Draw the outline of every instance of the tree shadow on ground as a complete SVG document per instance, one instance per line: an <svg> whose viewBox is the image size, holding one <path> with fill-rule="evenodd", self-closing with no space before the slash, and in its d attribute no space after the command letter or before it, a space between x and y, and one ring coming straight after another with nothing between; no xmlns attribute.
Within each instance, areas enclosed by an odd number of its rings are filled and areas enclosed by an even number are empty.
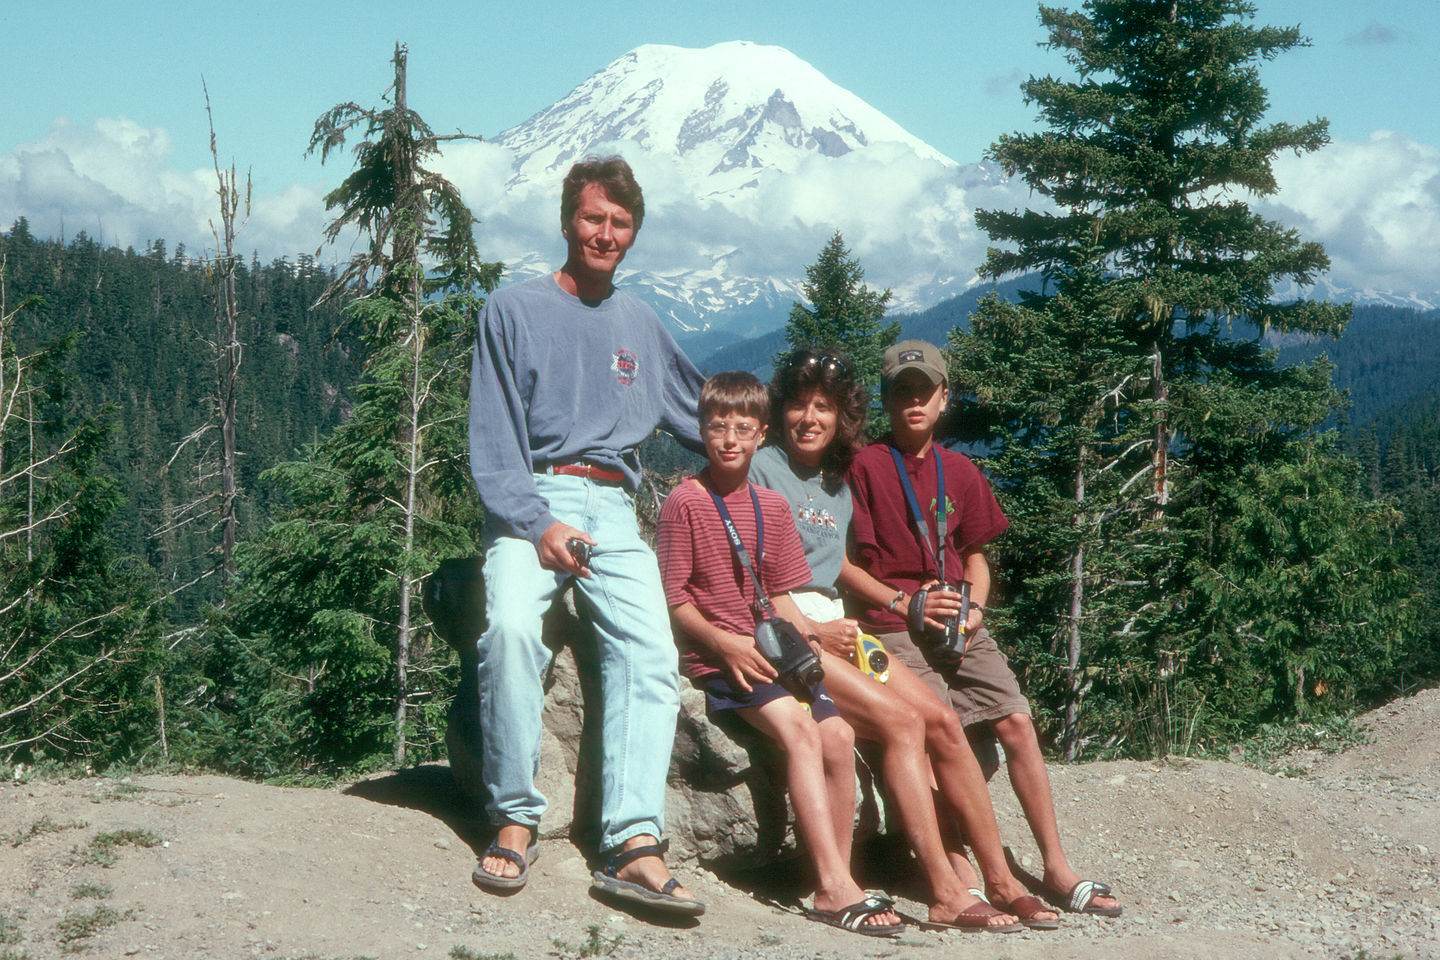
<svg viewBox="0 0 1440 960"><path fill-rule="evenodd" d="M364 798L373 802L416 810L434 817L442 822L479 857L488 844L493 831L481 811L456 783L448 764L430 763L357 782L344 789L343 793Z"/></svg>

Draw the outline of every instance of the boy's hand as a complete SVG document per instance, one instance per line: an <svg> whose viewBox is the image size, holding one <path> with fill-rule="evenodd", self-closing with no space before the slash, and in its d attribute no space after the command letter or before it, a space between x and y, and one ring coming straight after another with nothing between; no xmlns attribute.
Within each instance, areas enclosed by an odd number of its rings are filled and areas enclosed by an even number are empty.
<svg viewBox="0 0 1440 960"><path fill-rule="evenodd" d="M563 523L558 521L546 528L536 546L539 561L542 568L564 572L582 578L588 578L591 574L589 568L580 566L571 554L567 545L567 540L576 539L595 545L596 541L587 533Z"/></svg>
<svg viewBox="0 0 1440 960"><path fill-rule="evenodd" d="M933 580L921 586L928 589L924 612L925 622L932 630L944 631L944 619L958 616L960 609L960 594L950 588L941 586L939 580ZM970 618L978 624L977 611L972 607ZM968 637L969 621L966 626Z"/></svg>
<svg viewBox="0 0 1440 960"><path fill-rule="evenodd" d="M825 622L810 621L823 650L842 659L850 660L853 654L855 641L860 632L858 622L852 619L842 618Z"/></svg>
<svg viewBox="0 0 1440 960"><path fill-rule="evenodd" d="M753 691L752 682L767 683L776 681L778 673L756 648L754 638L726 632L715 638L716 651L726 666L732 686L737 690L749 693Z"/></svg>
<svg viewBox="0 0 1440 960"><path fill-rule="evenodd" d="M979 605L972 603L971 605L966 623L964 627L967 639L966 643L968 648L969 640L981 626L983 618L983 610Z"/></svg>

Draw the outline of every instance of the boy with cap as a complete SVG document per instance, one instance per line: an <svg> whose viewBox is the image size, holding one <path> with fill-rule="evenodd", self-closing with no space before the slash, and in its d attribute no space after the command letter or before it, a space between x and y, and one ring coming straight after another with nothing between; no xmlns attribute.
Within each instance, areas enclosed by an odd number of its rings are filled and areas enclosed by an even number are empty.
<svg viewBox="0 0 1440 960"><path fill-rule="evenodd" d="M929 342L907 339L887 349L882 360L882 402L892 421L892 434L860 451L847 475L853 492L852 562L868 576L842 575L841 586L856 600L862 629L881 638L887 650L917 672L973 732L987 725L1005 750L1011 781L1044 860L1044 899L1069 911L1117 917L1122 910L1105 885L1082 879L1070 866L1061 846L1049 781L1025 695L983 622L991 574L982 548L1009 526L985 478L971 460L934 442L935 429L948 403L946 364L941 352ZM952 652L945 648L946 625L961 616L960 583L969 583L968 612ZM1002 903L990 889L992 905L1022 917L1041 920L1033 897Z"/></svg>

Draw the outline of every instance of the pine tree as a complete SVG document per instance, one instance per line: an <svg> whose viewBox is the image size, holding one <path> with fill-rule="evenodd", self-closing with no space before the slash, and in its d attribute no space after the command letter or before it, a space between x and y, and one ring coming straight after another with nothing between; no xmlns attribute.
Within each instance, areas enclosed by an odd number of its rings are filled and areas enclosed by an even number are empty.
<svg viewBox="0 0 1440 960"><path fill-rule="evenodd" d="M1053 206L1043 210L978 212L976 222L1004 247L991 250L980 272L990 278L1039 270L1045 287L1013 307L992 298L976 314L972 334L955 336L955 381L973 398L960 419L962 434L989 442L987 462L1017 519L1014 542L1026 550L1013 613L1029 632L1026 659L1064 691L1066 752L1075 756L1085 739L1079 704L1086 691L1096 703L1094 730L1135 737L1159 752L1193 743L1198 718L1217 716L1205 671L1243 626L1203 584L1229 559L1216 546L1263 507L1242 495L1247 484L1295 481L1299 462L1344 474L1347 468L1326 445L1306 445L1338 402L1326 364L1276 369L1275 356L1241 326L1336 335L1350 316L1348 305L1272 299L1278 283L1310 284L1329 264L1322 247L1251 211L1243 197L1275 192L1271 161L1280 150L1312 151L1327 142L1325 122L1261 125L1268 102L1256 66L1304 42L1297 28L1252 27L1253 5L1237 0L1093 0L1079 12L1041 6L1049 47L1063 51L1076 78L1033 77L1021 87L1049 127L1040 133L1001 136L988 155ZM1355 502L1352 520L1371 530L1384 524L1383 511ZM1315 632L1301 629L1284 641L1294 651L1315 643ZM1254 595L1276 596L1272 582L1251 584ZM1390 599L1356 586L1350 588L1384 606ZM1268 697L1242 706L1253 721ZM1323 563L1300 551L1287 564ZM1398 623L1391 608L1371 622Z"/></svg>
<svg viewBox="0 0 1440 960"><path fill-rule="evenodd" d="M286 489L297 506L262 538L242 566L248 581L235 623L240 634L266 637L266 657L279 675L297 679L312 719L349 745L330 754L357 761L373 746L356 715L369 716L377 701L375 654L386 646L391 649L390 694L393 762L405 763L415 697L427 698L438 685L411 681L440 667L428 661L416 603L419 579L442 557L471 551L480 513L466 464L465 387L481 293L494 289L501 267L480 261L472 232L476 222L454 185L424 165L446 141L465 135L438 136L407 104L405 47L397 43L389 107L379 110L341 103L317 120L310 147L325 159L357 130L364 136L355 146L356 167L325 201L337 213L326 232L331 241L353 228L366 240L365 248L341 270L324 299L353 297L345 311L368 351L353 418L313 450L304 464L281 464L267 475ZM284 586L293 578L314 588L301 595Z"/></svg>
<svg viewBox="0 0 1440 960"><path fill-rule="evenodd" d="M34 294L8 301L8 244L0 237L0 692L0 761L55 759L103 764L140 758L157 733L155 687L165 655L162 638L164 607L146 567L118 554L106 528L120 500L119 483L100 468L100 455L109 443L108 429L99 417L87 416L68 387L73 373L68 367L76 338L74 334L32 351L18 350L14 327L24 313L44 308L44 300Z"/></svg>
<svg viewBox="0 0 1440 960"><path fill-rule="evenodd" d="M872 388L878 386L881 354L898 339L900 323L884 324L885 311L892 295L890 289L876 293L863 284L864 271L857 258L852 257L838 229L821 251L816 261L805 269L807 280L802 289L810 307L798 302L792 306L786 326L786 337L791 349L810 347L841 349L851 358L858 380ZM781 363L786 355L782 353L775 360Z"/></svg>

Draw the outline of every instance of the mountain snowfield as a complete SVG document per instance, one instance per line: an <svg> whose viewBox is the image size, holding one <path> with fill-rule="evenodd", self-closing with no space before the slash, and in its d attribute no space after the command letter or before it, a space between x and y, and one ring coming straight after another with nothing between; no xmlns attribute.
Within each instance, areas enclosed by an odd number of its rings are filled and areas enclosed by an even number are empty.
<svg viewBox="0 0 1440 960"><path fill-rule="evenodd" d="M515 152L515 173L508 185L513 188L532 183L550 186L592 145L633 143L646 151L675 157L677 169L698 198L737 202L764 177L795 174L812 154L833 159L884 141L899 144L920 157L950 168L956 164L847 90L836 86L809 64L783 48L735 40L698 50L662 45L644 45L632 50L589 78L559 102L494 139Z"/></svg>
<svg viewBox="0 0 1440 960"><path fill-rule="evenodd" d="M784 48L735 40L700 50L653 44L636 48L594 74L557 103L483 145L447 151L459 182L484 222L478 234L487 254L506 261L510 276L552 269L563 252L556 235L559 185L570 164L588 154L620 153L633 165L647 198L645 227L619 276L682 329L706 328L721 314L769 312L781 318L800 294L805 269L837 228L862 262L869 286L894 289L894 309L920 309L972 286L986 240L973 225L974 206L991 204L1012 189L983 166L957 164ZM503 190L483 186L464 173L480 166L492 177L502 173Z"/></svg>

